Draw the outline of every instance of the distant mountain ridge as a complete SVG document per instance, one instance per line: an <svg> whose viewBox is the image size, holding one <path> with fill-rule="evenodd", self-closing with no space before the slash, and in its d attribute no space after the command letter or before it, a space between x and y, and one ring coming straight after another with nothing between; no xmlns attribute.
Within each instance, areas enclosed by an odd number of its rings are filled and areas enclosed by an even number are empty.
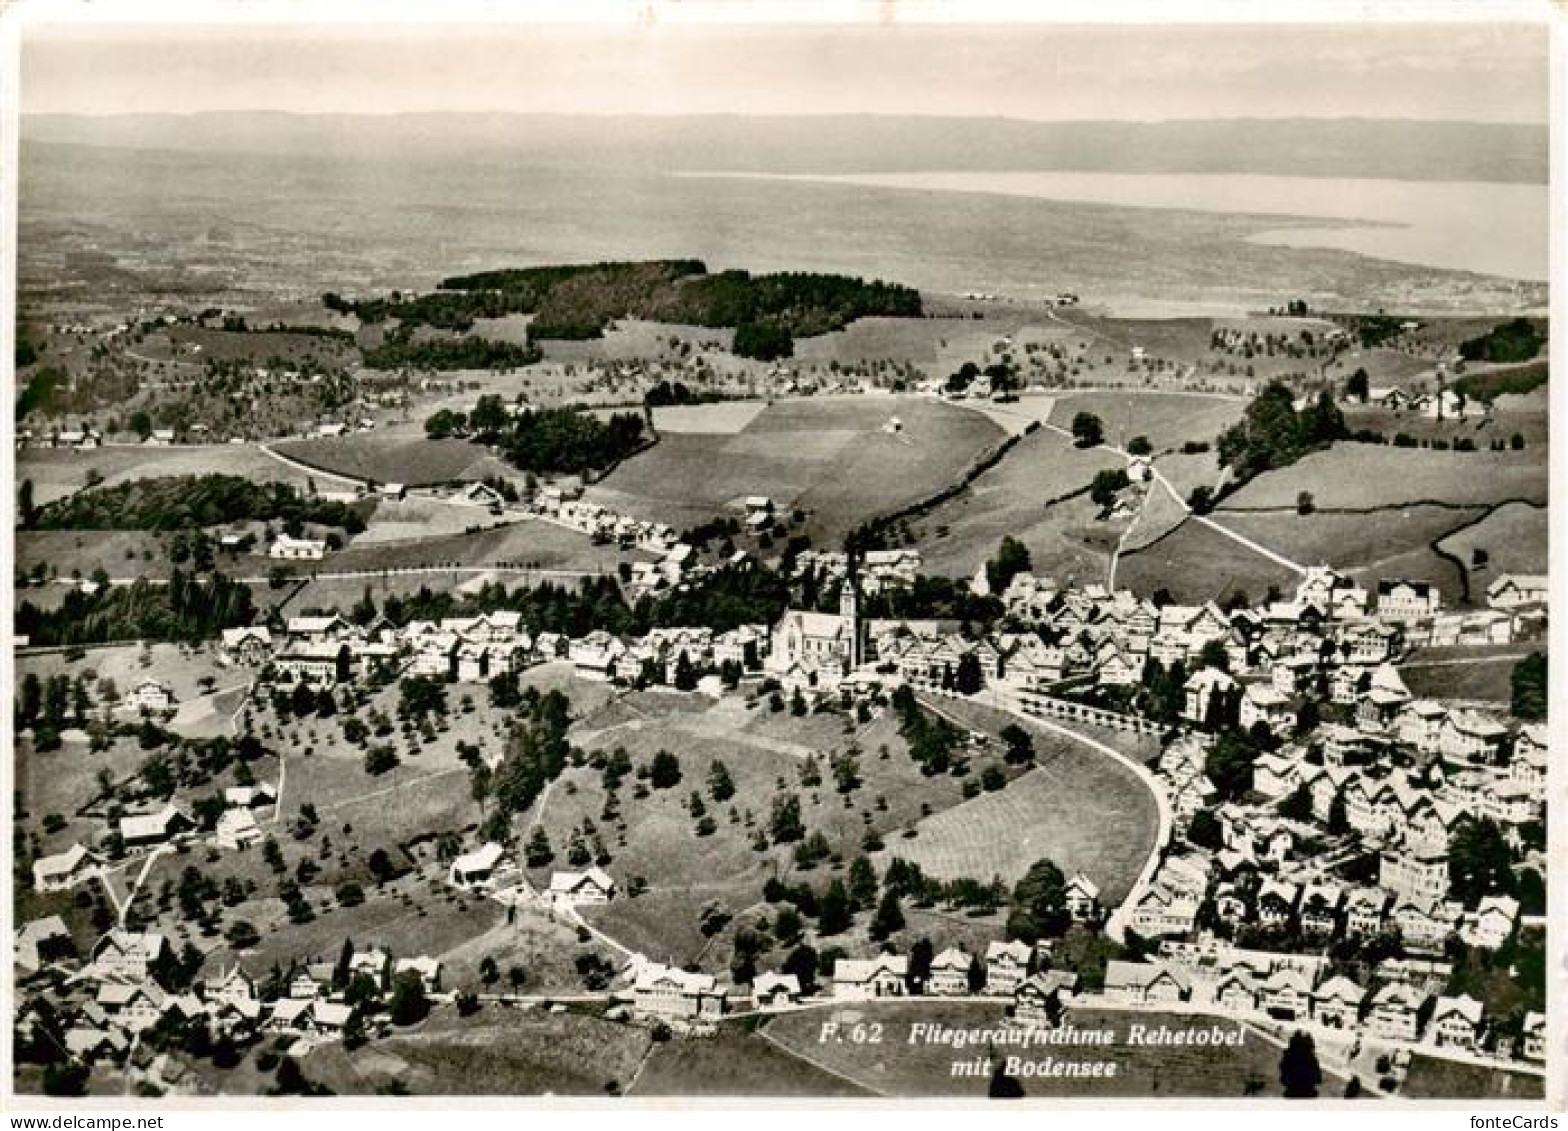
<svg viewBox="0 0 1568 1131"><path fill-rule="evenodd" d="M339 156L344 159L518 161L567 167L609 166L658 172L687 170L783 173L919 172L937 170L1235 174L1545 184L1549 180L1548 129L1545 125L1366 119L1247 119L1140 123L1117 121L1043 122L1014 119L857 116L743 117L739 116L603 117L515 114L306 115L228 112L107 116L23 115L22 141L124 148Z"/></svg>

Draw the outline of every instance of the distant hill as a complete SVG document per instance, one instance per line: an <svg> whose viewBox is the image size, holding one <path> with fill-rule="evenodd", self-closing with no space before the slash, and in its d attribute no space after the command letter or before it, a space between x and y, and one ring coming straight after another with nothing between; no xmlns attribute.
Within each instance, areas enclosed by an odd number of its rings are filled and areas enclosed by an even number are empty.
<svg viewBox="0 0 1568 1131"><path fill-rule="evenodd" d="M1548 131L1545 125L1355 119L1227 120L1148 123L872 116L768 117L711 116L609 117L486 114L312 115L260 112L108 116L28 115L21 120L24 141L151 149L317 154L328 151L346 156L396 155L404 159L481 158L546 165L781 173L902 172L934 170L1225 173L1546 184L1548 176Z"/></svg>

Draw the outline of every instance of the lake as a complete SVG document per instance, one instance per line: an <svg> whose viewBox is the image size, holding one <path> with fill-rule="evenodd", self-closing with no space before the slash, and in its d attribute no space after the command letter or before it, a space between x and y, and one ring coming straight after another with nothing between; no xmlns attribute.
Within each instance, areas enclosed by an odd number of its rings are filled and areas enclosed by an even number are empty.
<svg viewBox="0 0 1568 1131"><path fill-rule="evenodd" d="M1548 188L1543 185L1470 182L1441 182L1224 174L1138 174L1058 172L934 172L837 175L693 173L689 176L754 178L943 193L982 194L1149 209L1191 211L1237 216L1277 216L1298 221L1287 227L1257 232L1245 237L1254 242L1284 247L1336 249L1400 263L1535 282L1548 280ZM1338 220L1332 225L1300 221Z"/></svg>

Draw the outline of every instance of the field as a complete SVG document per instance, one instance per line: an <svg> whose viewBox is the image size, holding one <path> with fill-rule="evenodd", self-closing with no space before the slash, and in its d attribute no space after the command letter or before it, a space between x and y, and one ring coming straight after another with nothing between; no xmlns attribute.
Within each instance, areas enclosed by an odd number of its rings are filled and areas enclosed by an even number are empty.
<svg viewBox="0 0 1568 1131"><path fill-rule="evenodd" d="M1515 498L1544 504L1547 490L1547 467L1541 450L1520 453L1483 451L1463 453L1356 443L1338 443L1325 451L1313 453L1288 468L1262 474L1222 503L1219 513L1249 509L1294 508L1299 491L1310 490L1319 509L1363 509L1429 501L1460 505L1487 505Z"/></svg>
<svg viewBox="0 0 1568 1131"><path fill-rule="evenodd" d="M1036 861L1049 858L1068 875L1081 870L1100 886L1106 906L1115 906L1126 895L1154 846L1158 811L1146 787L1123 765L1095 750L1025 721L1035 743L1036 766L999 791L983 794L921 820L915 827L917 837L890 839L881 859L904 857L943 880L966 876L988 882L995 875L1011 886ZM953 713L961 725L992 732L1012 717L963 703L966 710ZM1107 839L1105 830L1115 828L1119 835Z"/></svg>
<svg viewBox="0 0 1568 1131"><path fill-rule="evenodd" d="M632 948L689 962L705 949L708 941L697 931L699 912L712 901L736 912L757 902L764 880L772 873L825 886L827 868L797 869L788 843L757 852L751 841L755 830L766 829L774 798L790 792L798 796L805 829L823 834L835 855L846 863L869 828L886 834L960 801L960 782L951 776L926 777L913 765L886 715L846 736L843 716L822 713L800 717L731 699L715 702L696 695L630 694L583 718L570 737L589 752L625 748L635 766L646 766L656 751L668 750L678 756L682 780L671 789L651 789L630 774L619 792L620 822L604 817L605 791L600 773L591 767L570 768L553 787L539 812L529 814L546 830L560 868L573 832L588 821L596 825L611 860L607 869L623 883L640 875L648 890L589 912L595 923ZM846 796L837 793L826 762L830 752L847 748L852 740L860 750L861 784ZM724 762L737 788L733 800L721 803L710 800L707 781L715 760ZM692 792L701 794L716 826L711 834L699 837L689 808ZM814 757L824 780L818 787L801 784L808 758ZM682 700L684 710L666 701ZM534 877L547 880L546 868Z"/></svg>
<svg viewBox="0 0 1568 1131"><path fill-rule="evenodd" d="M1214 521L1302 565L1333 564L1372 588L1380 577L1398 577L1435 582L1451 600L1458 600L1463 587L1460 568L1431 548L1448 533L1486 513L1480 508L1417 506L1391 507L1368 514L1316 512L1302 517L1293 510L1270 512L1219 512ZM1235 552L1245 555L1249 551L1238 545Z"/></svg>
<svg viewBox="0 0 1568 1131"><path fill-rule="evenodd" d="M493 520L487 508L414 496L399 501L379 503L366 525L366 529L354 537L352 545L360 548L385 542L407 541L435 536L461 534L474 525L489 524Z"/></svg>
<svg viewBox="0 0 1568 1131"><path fill-rule="evenodd" d="M1456 558L1468 568L1476 591L1471 598L1478 600L1483 599L1485 586L1496 576L1507 573L1545 573L1547 568L1549 526L1546 508L1520 503L1508 503L1493 510L1478 522L1455 531L1441 539L1438 544L1440 549ZM1488 560L1485 571L1471 568L1476 550L1484 550Z"/></svg>
<svg viewBox="0 0 1568 1131"><path fill-rule="evenodd" d="M353 543L319 563L293 563L298 572L375 572L406 568L462 567L466 570L499 567L594 573L613 573L619 563L648 557L644 552L594 545L589 535L544 520L498 521L484 511L470 508L472 525L488 527L471 533L442 534L395 542ZM264 573L272 561L257 558L258 573Z"/></svg>
<svg viewBox="0 0 1568 1131"><path fill-rule="evenodd" d="M649 1045L647 1031L576 1012L554 1013L537 1008L524 1011L488 1006L469 1019L458 1018L450 1007L441 1007L416 1030L374 1041L351 1055L336 1044L315 1049L303 1062L305 1074L342 1094L368 1094L398 1082L414 1094L469 1096L606 1095L628 1084Z"/></svg>
<svg viewBox="0 0 1568 1131"><path fill-rule="evenodd" d="M1141 391L1131 391L1124 393L1102 392L1064 393L1057 397L1051 420L1060 427L1068 428L1077 412L1088 412L1100 417L1108 444L1123 446L1134 437L1146 436L1157 453L1179 448L1187 441L1211 442L1226 428L1240 419L1247 405L1246 400L1239 397Z"/></svg>
<svg viewBox="0 0 1568 1131"><path fill-rule="evenodd" d="M1412 1059L1399 1095L1414 1099L1433 1099L1506 1101L1511 1100L1538 1102L1544 1095L1544 1081L1542 1077L1429 1057L1417 1054Z"/></svg>
<svg viewBox="0 0 1568 1131"><path fill-rule="evenodd" d="M1101 579L1120 530L1096 518L1098 509L1086 496L1045 505L1048 501L1088 487L1097 471L1125 466L1123 459L1101 449L1079 450L1067 438L1042 428L1019 440L997 465L983 473L961 493L911 523L928 573L967 578L994 554L1003 536L1015 537L1029 548L1035 572L1063 579L1074 575L1084 582Z"/></svg>
<svg viewBox="0 0 1568 1131"><path fill-rule="evenodd" d="M763 401L727 401L707 404L668 406L653 409L654 426L661 433L721 435L733 435L745 429L767 407Z"/></svg>
<svg viewBox="0 0 1568 1131"><path fill-rule="evenodd" d="M152 447L103 447L89 451L49 449L29 450L18 454L17 479L33 481L35 502L40 506L86 487L89 472L102 475L104 484L113 485L130 479L184 475L229 474L257 481L283 482L302 489L308 486L309 474L268 456L255 445L229 445Z"/></svg>
<svg viewBox="0 0 1568 1131"><path fill-rule="evenodd" d="M423 437L378 433L362 433L340 437L316 438L276 443L277 452L305 464L354 479L401 483L416 486L480 479L490 475L512 476L516 470L477 445L458 439L431 440Z"/></svg>
<svg viewBox="0 0 1568 1131"><path fill-rule="evenodd" d="M1129 771L1102 755L1086 750L1076 756L1065 749L1048 757L1045 766L1029 771L1002 791L986 793L917 823L915 839L890 839L885 858L900 857L920 865L927 873L942 879L970 877L985 881L997 876L1011 886L1038 860L1051 859L1069 876L1081 870L1100 886L1107 906L1115 906L1126 895L1154 844L1155 804ZM1115 827L1121 835L1109 843L1103 832Z"/></svg>
<svg viewBox="0 0 1568 1131"><path fill-rule="evenodd" d="M822 1097L865 1096L867 1092L785 1051L766 1037L736 1025L724 1025L714 1037L673 1041L654 1045L629 1094L636 1096L775 1096Z"/></svg>
<svg viewBox="0 0 1568 1131"><path fill-rule="evenodd" d="M19 571L30 573L37 566L56 570L59 576L88 578L100 569L113 578L138 577L168 577L170 563L164 543L169 536L140 531L63 530L59 531L16 531L15 564ZM25 599L34 599L31 593Z"/></svg>
<svg viewBox="0 0 1568 1131"><path fill-rule="evenodd" d="M1507 705L1511 700L1511 680L1513 669L1528 650L1518 646L1494 649L1421 649L1400 667L1400 674L1413 694L1419 697L1479 701Z"/></svg>
<svg viewBox="0 0 1568 1131"><path fill-rule="evenodd" d="M1135 523L1130 527L1121 545L1122 552L1130 552L1148 546L1173 531L1188 519L1189 510L1166 486L1155 481L1150 484ZM1175 457L1181 459L1202 457Z"/></svg>
<svg viewBox="0 0 1568 1131"><path fill-rule="evenodd" d="M1246 1027L1238 1046L1140 1045L1127 1043L1129 1028L1236 1031L1236 1022L1171 1014L1070 1007L1067 1023L1080 1030L1111 1031L1109 1044L1034 1047L996 1046L999 1056L1017 1055L1025 1061L1104 1062L1113 1067L1113 1074L1099 1078L1033 1077L1019 1080L1025 1097L1193 1097L1240 1098L1245 1095L1278 1096L1279 1048ZM830 1015L845 1025L858 1021L883 1025L880 1042L819 1040L822 1023L830 1016L813 1011L780 1017L770 1022L766 1032L780 1044L881 1094L902 1096L986 1096L990 1074L955 1075L955 1068L986 1056L985 1046L958 1051L946 1044L910 1040L911 1027L922 1022L959 1028L994 1027L1003 1019L1003 1006L977 1003L900 1003L885 1000L851 1005ZM1344 1082L1325 1073L1324 1095L1337 1095Z"/></svg>
<svg viewBox="0 0 1568 1131"><path fill-rule="evenodd" d="M1162 588L1168 590L1176 600L1190 603L1222 598L1239 590L1259 601L1271 585L1290 593L1299 577L1295 572L1252 551L1202 523L1188 520L1167 536L1133 553L1123 553L1118 562L1117 584L1147 597ZM1229 522L1230 514L1216 514L1216 521Z"/></svg>
<svg viewBox="0 0 1568 1131"><path fill-rule="evenodd" d="M667 522L679 528L705 521L732 508L745 495L766 495L782 506L806 510L810 537L821 544L834 544L867 519L915 503L946 488L1003 436L999 428L978 413L922 398L854 396L774 402L737 433L670 433L652 448L628 460L587 493L589 498L621 513ZM904 425L900 435L885 434L881 427L896 415Z"/></svg>

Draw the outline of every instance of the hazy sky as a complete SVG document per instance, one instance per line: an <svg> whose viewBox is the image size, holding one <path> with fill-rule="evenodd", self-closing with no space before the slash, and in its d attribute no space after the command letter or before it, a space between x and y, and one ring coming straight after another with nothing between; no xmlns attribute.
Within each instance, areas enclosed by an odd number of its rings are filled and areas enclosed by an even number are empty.
<svg viewBox="0 0 1568 1131"><path fill-rule="evenodd" d="M782 27L502 27L228 26L33 26L23 31L23 112L104 113L256 109L313 112L498 111L588 113L887 113L989 115L1042 119L1352 116L1532 122L1547 120L1547 38L1543 28L1518 25L1446 26L1092 28Z"/></svg>

